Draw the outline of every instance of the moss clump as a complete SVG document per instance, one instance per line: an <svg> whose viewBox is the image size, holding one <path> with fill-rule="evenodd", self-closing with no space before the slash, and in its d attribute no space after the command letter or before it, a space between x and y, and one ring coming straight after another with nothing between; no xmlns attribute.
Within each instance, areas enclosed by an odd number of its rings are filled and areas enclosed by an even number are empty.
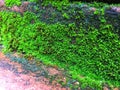
<svg viewBox="0 0 120 90"><path fill-rule="evenodd" d="M5 5L10 7L14 5L18 5L18 7L21 3L21 0L5 0Z"/></svg>
<svg viewBox="0 0 120 90"><path fill-rule="evenodd" d="M83 75L84 77L88 77L90 78L80 79L79 77L79 80L85 82L86 79L89 82L84 85L88 84L93 87L100 87L100 86L104 81L109 82L114 85L119 86L120 84L119 82L120 78L120 69L119 71L120 65L120 49L120 42L119 37L118 35L113 33L113 29L112 25L107 24L105 21L102 21L99 26L99 28L96 28L92 26L88 26L87 31L84 27L84 23L79 23L79 27L78 27L73 23L67 25L63 25L58 23L54 24L46 24L38 20L34 13L27 12L26 11L22 17L19 13L10 12L4 11L6 12L0 12L0 31L1 31L0 35L2 40L2 45L3 43L5 47L4 51L17 51L26 54L26 56L33 56L38 58L47 63L51 64L56 64L60 67L63 67L70 71L70 72L73 76L73 78L78 78L78 75ZM93 84L96 82L93 80L97 80L97 84ZM91 82L92 80L92 85L90 84Z"/></svg>

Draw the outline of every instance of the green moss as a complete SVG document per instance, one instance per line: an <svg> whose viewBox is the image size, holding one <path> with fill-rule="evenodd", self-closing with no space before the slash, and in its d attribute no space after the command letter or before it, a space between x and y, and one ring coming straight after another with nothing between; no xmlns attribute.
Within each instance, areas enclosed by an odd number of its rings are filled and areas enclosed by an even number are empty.
<svg viewBox="0 0 120 90"><path fill-rule="evenodd" d="M104 83L109 82L109 86L110 85L120 86L119 79L120 81L120 74L119 76L120 70L119 71L120 66L120 50L119 52L120 46L120 42L119 37L118 35L113 33L113 28L111 25L107 24L103 16L99 18L100 22L99 28L96 28L90 25L88 25L87 31L84 27L84 23L80 23L78 28L74 23L67 25L63 25L58 23L49 25L39 21L35 15L35 14L29 12L25 12L23 17L18 13L10 12L4 11L6 12L0 12L0 21L1 19L0 26L0 36L2 40L1 40L5 47L4 51L15 51L23 53L27 56L31 55L48 64L56 65L69 71L69 72L72 76L74 79L78 79L82 83L82 87L90 86L91 87L97 88L97 90L103 88L100 86ZM84 18L82 12L79 12L81 16L77 16L76 19ZM80 75L85 77L86 78L81 78L79 77ZM64 17L68 18L68 17L65 13ZM97 14L99 13L94 13Z"/></svg>
<svg viewBox="0 0 120 90"><path fill-rule="evenodd" d="M6 7L7 6L12 7L14 5L19 5L17 6L21 5L21 0L5 0Z"/></svg>
<svg viewBox="0 0 120 90"><path fill-rule="evenodd" d="M61 11L62 11L63 6L69 6L69 1L67 0L61 0L63 1L57 0L46 0L44 1L43 1L42 5L46 6L50 4L54 7Z"/></svg>
<svg viewBox="0 0 120 90"><path fill-rule="evenodd" d="M63 17L66 19L70 19L69 15L65 13L64 12Z"/></svg>

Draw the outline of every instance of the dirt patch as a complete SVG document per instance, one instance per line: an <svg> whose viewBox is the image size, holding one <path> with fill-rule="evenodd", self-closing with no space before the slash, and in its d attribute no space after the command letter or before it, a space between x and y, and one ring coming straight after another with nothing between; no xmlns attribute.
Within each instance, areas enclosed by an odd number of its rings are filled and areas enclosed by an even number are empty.
<svg viewBox="0 0 120 90"><path fill-rule="evenodd" d="M51 84L50 81L50 80L43 75L44 76L36 76L37 74L30 71L27 73L25 74L24 72L27 70L24 70L23 66L19 63L11 61L9 57L8 59L3 53L0 53L0 89L3 90L71 90L68 88L63 88L62 85L61 85L54 80L53 80Z"/></svg>

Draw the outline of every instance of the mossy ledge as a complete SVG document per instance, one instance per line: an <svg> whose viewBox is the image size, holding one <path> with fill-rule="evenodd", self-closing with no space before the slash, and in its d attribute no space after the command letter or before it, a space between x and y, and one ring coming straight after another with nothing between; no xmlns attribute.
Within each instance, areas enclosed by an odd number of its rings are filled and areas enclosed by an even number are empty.
<svg viewBox="0 0 120 90"><path fill-rule="evenodd" d="M91 15L95 16L97 18L93 18L93 17L89 15L88 19L86 19L85 8L81 10L74 9L70 9L70 13L75 11L76 10L76 12L74 16L75 19L70 19L73 17L69 15L67 11L65 10L69 10L70 5L74 6L75 8L79 8L78 7L75 3L76 7L74 4L70 4L64 5L64 9L58 8L56 9L57 6L52 7L52 4L48 6L47 5L43 7L49 10L50 6L53 11L54 7L58 14L60 12L58 11L63 11L60 21L59 22L58 17L54 13L53 15L57 17L56 19L52 16L51 20L49 15L48 18L43 19L43 17L41 12L37 13L38 8L28 7L29 10L22 15L22 17L20 13L5 11L0 12L0 21L1 19L0 26L0 33L1 43L5 46L4 51L7 52L11 52L16 51L20 53L25 53L23 54L27 57L32 56L37 58L37 60L42 61L47 64L50 65L56 65L59 67L69 71L69 72L72 76L72 78L77 79L81 84L79 85L84 88L88 87L93 88L97 90L102 90L102 86L107 84L108 85L112 88L116 87L120 87L120 82L119 84L120 78L120 69L119 71L120 65L120 49L120 45L119 34L115 28L109 20L109 24L104 16L106 14L102 11L105 9L100 9L101 12L97 11L92 13ZM50 21L54 20L53 21L52 23L47 22L49 21L43 21L46 19ZM85 19L89 21L89 19L93 21L88 22L85 23ZM94 21L98 21L99 24L96 25ZM73 22L68 22L70 20ZM54 22L54 21L58 21L58 22ZM120 28L120 27L116 27L116 28ZM63 23L62 21L63 18Z"/></svg>

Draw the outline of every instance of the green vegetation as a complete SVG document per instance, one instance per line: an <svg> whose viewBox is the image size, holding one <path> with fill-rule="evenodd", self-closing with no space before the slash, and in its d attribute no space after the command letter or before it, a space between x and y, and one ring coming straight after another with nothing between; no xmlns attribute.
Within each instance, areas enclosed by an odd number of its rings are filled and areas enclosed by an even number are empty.
<svg viewBox="0 0 120 90"><path fill-rule="evenodd" d="M26 11L22 17L19 13L4 11L5 12L0 12L0 35L2 40L1 41L2 43L5 47L4 51L6 52L11 51L15 51L26 54L26 57L31 56L33 56L37 58L47 64L60 66L59 67L69 71L69 73L73 76L71 77L78 80L82 83L81 86L84 87L89 86L97 89L98 90L102 88L102 84L106 83L110 85L112 88L112 85L116 86L120 86L120 68L120 42L119 37L118 35L113 33L114 29L113 29L112 25L106 23L106 19L102 16L99 18L100 22L99 28L89 25L86 30L84 25L85 24L81 22L78 27L76 27L76 23L70 23L72 24L65 25L58 23L49 25L38 20L37 16L33 13L27 12ZM79 16L74 17L79 20L80 19L85 18L82 12L79 12ZM69 20L69 16L65 13L64 12L63 16ZM97 12L97 11L93 14L97 15L99 14L103 11L101 9L101 12ZM100 14L103 15L104 13ZM80 77L82 76L83 78Z"/></svg>
<svg viewBox="0 0 120 90"><path fill-rule="evenodd" d="M7 6L9 6L10 7L14 5L18 5L18 7L21 3L21 0L5 0L6 7Z"/></svg>
<svg viewBox="0 0 120 90"><path fill-rule="evenodd" d="M69 19L70 18L69 15L68 16L65 12L63 15L63 16L65 19Z"/></svg>
<svg viewBox="0 0 120 90"><path fill-rule="evenodd" d="M46 5L50 4L59 10L60 10L61 12L65 5L66 6L67 5L68 7L69 3L68 0L45 0L45 2L44 0L42 4L45 6L48 6Z"/></svg>

